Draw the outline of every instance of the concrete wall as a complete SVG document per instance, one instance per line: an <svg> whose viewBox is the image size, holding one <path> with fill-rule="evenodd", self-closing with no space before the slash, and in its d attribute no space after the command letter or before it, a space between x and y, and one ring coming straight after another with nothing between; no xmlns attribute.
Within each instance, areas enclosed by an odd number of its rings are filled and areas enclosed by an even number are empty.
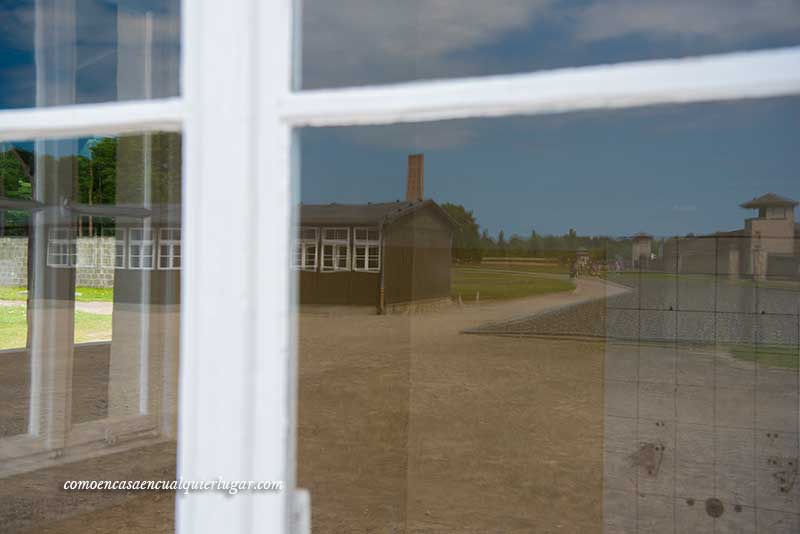
<svg viewBox="0 0 800 534"><path fill-rule="evenodd" d="M114 251L114 239L109 237L77 238L78 267L76 267L76 286L86 287L109 288L113 287L115 270L109 265L113 265ZM27 286L28 241L28 237L1 237L0 242L0 285L7 286Z"/></svg>

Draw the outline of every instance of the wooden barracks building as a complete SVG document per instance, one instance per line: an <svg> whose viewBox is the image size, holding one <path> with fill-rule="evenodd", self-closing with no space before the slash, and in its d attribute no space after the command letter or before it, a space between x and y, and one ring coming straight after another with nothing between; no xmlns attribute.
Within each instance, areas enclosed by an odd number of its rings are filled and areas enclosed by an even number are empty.
<svg viewBox="0 0 800 534"><path fill-rule="evenodd" d="M457 224L435 201L424 198L424 155L409 155L406 195L405 201L359 204L300 205L299 222L291 265L299 274L300 304L334 304L373 305L381 312L389 305L449 297L452 237Z"/></svg>

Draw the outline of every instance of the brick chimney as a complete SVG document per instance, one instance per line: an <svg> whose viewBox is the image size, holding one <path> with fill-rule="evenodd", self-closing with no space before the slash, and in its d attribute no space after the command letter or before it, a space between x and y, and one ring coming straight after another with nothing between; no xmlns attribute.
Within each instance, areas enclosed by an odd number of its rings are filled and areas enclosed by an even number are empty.
<svg viewBox="0 0 800 534"><path fill-rule="evenodd" d="M408 169L407 178L406 201L421 201L424 197L424 154L412 154L408 156Z"/></svg>

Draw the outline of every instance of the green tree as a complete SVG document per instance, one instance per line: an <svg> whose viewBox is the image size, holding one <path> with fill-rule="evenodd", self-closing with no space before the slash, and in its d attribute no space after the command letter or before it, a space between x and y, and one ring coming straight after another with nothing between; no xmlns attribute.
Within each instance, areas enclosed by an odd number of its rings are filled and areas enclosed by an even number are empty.
<svg viewBox="0 0 800 534"><path fill-rule="evenodd" d="M453 260L460 262L479 262L483 256L483 250L480 233L480 228L472 211L466 209L464 206L450 203L443 203L442 208L458 223L459 227L455 230L453 238Z"/></svg>
<svg viewBox="0 0 800 534"><path fill-rule="evenodd" d="M32 183L31 179L32 173L31 168L32 158L28 151L13 146L0 153L0 198L17 199L23 200L32 198ZM30 216L26 211L5 210L0 212L0 235L27 235Z"/></svg>
<svg viewBox="0 0 800 534"><path fill-rule="evenodd" d="M520 257L525 256L528 246L527 241L523 238L517 234L513 234L510 238L508 244L508 256Z"/></svg>
<svg viewBox="0 0 800 534"><path fill-rule="evenodd" d="M496 249L499 256L503 257L507 255L507 243L505 239L505 235L503 229L498 233L497 244Z"/></svg>
<svg viewBox="0 0 800 534"><path fill-rule="evenodd" d="M528 241L528 256L535 257L540 255L542 251L543 247L541 236L538 235L535 230L531 230L531 235Z"/></svg>
<svg viewBox="0 0 800 534"><path fill-rule="evenodd" d="M495 243L489 234L487 229L484 229L481 234L480 243L482 253L484 256L490 254L495 248Z"/></svg>
<svg viewBox="0 0 800 534"><path fill-rule="evenodd" d="M89 157L78 156L78 202L89 204L111 204L115 203L117 180L117 139L108 137L93 141L89 148Z"/></svg>
<svg viewBox="0 0 800 534"><path fill-rule="evenodd" d="M0 196L7 198L20 199L32 199L32 189L30 171L29 167L16 148L13 147L0 153Z"/></svg>
<svg viewBox="0 0 800 534"><path fill-rule="evenodd" d="M579 239L575 230L570 228L568 233L565 237L566 248L573 250L577 249L579 245Z"/></svg>

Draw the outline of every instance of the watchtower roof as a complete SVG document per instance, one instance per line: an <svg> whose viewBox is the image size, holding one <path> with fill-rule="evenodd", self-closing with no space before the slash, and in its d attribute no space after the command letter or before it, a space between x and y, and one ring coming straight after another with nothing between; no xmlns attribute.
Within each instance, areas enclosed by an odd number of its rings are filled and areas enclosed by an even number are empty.
<svg viewBox="0 0 800 534"><path fill-rule="evenodd" d="M755 209L771 207L794 207L798 205L798 201L791 199L772 193L768 193L741 204L741 207L747 209Z"/></svg>

